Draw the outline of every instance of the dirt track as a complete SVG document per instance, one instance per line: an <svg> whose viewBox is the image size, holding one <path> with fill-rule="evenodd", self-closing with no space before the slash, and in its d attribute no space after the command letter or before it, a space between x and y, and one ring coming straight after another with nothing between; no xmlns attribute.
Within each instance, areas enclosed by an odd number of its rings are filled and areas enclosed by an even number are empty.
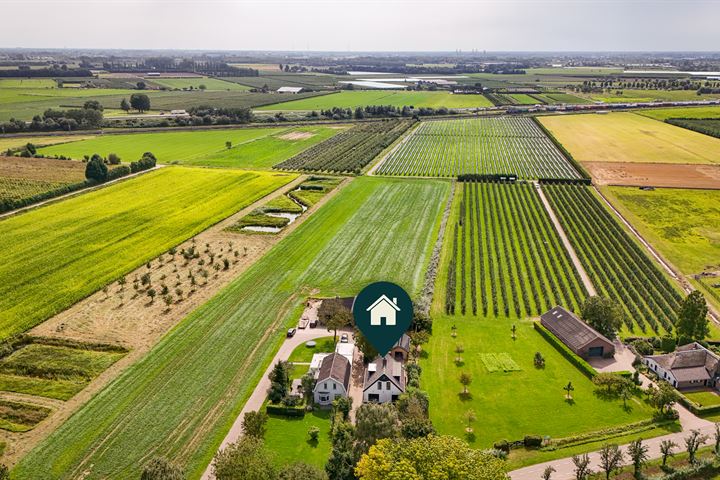
<svg viewBox="0 0 720 480"><path fill-rule="evenodd" d="M714 165L684 164L640 163L591 162L584 162L583 166L589 171L595 183L599 185L646 186L684 188L720 189L720 166Z"/></svg>

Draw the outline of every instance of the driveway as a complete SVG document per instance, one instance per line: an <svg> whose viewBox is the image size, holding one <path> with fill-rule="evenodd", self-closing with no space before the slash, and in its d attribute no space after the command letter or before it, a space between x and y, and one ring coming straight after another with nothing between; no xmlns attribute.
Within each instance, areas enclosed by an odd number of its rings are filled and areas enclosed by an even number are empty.
<svg viewBox="0 0 720 480"><path fill-rule="evenodd" d="M333 335L333 332L319 327L313 328L298 329L296 334L292 337L285 340L276 354L273 358L253 392L236 419L231 428L222 442L218 450L222 450L228 445L237 441L242 435L242 423L244 415L247 412L260 410L267 396L267 392L270 387L270 381L268 377L275 364L279 361L286 361L294 350L297 347L308 341ZM202 476L202 480L210 480L214 479L212 472L212 462L206 469ZM352 334L351 329L338 330L338 336L343 332Z"/></svg>

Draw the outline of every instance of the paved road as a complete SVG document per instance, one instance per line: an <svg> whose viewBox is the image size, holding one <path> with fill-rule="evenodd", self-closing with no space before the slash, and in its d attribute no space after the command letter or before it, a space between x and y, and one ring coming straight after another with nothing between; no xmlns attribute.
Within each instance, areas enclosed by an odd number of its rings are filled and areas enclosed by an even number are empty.
<svg viewBox="0 0 720 480"><path fill-rule="evenodd" d="M574 265L580 276L585 288L590 296L594 296L597 295L595 288L591 281L589 276L582 265L574 249L568 239L562 227L544 193L539 183L535 182L536 189L545 208L556 230L559 235L564 246L568 252Z"/></svg>
<svg viewBox="0 0 720 480"><path fill-rule="evenodd" d="M296 335L285 340L276 354L271 361L258 384L236 419L220 446L219 450L224 449L228 445L237 441L242 435L242 422L245 412L259 411L267 396L267 391L270 387L270 380L267 378L276 363L281 360L287 360L295 348L310 340L333 335L333 333L324 328L306 328L304 329L298 329ZM212 473L212 464L209 464L203 474L202 480L213 480L214 476ZM343 330L351 335L351 329ZM343 331L338 331L339 336Z"/></svg>

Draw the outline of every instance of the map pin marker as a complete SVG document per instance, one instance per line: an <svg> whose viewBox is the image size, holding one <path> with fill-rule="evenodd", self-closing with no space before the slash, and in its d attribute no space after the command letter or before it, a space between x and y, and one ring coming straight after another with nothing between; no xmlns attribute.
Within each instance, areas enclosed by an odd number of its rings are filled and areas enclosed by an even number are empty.
<svg viewBox="0 0 720 480"><path fill-rule="evenodd" d="M383 356L387 354L394 344L398 341L411 325L413 314L413 306L410 297L404 289L392 282L376 282L365 287L355 299L352 308L355 323L369 343L378 351L379 355Z"/></svg>

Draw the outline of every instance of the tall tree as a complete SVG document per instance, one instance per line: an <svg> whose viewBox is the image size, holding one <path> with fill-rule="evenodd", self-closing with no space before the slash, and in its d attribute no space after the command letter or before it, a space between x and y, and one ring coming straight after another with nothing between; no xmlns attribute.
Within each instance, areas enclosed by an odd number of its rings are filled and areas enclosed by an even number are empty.
<svg viewBox="0 0 720 480"><path fill-rule="evenodd" d="M266 425L268 418L267 414L265 412L257 411L249 411L244 414L242 424L242 430L244 435L262 439L264 438L266 430Z"/></svg>
<svg viewBox="0 0 720 480"><path fill-rule="evenodd" d="M574 472L576 480L586 480L588 476L593 473L590 467L590 459L588 454L581 455L575 455L571 458L575 468Z"/></svg>
<svg viewBox="0 0 720 480"><path fill-rule="evenodd" d="M332 431L332 449L325 467L325 472L330 480L355 480L354 467L355 463L353 451L353 428L351 424L347 422L341 421L334 425Z"/></svg>
<svg viewBox="0 0 720 480"><path fill-rule="evenodd" d="M690 464L695 464L696 460L696 454L699 449L708 438L706 435L702 435L699 430L693 429L688 437L686 437L685 442L686 450L688 454L688 460Z"/></svg>
<svg viewBox="0 0 720 480"><path fill-rule="evenodd" d="M672 407L677 401L679 397L675 389L668 383L664 381L660 381L658 384L658 388L652 390L652 396L650 400L655 407L658 408L660 414L663 415L670 413Z"/></svg>
<svg viewBox="0 0 720 480"><path fill-rule="evenodd" d="M253 437L244 437L237 442L229 445L215 455L213 463L213 472L216 480L267 480L276 478L276 471L271 456L260 439Z"/></svg>
<svg viewBox="0 0 720 480"><path fill-rule="evenodd" d="M277 478L279 480L326 480L327 478L324 472L320 471L316 467L300 462L296 463L290 464L283 466L278 473Z"/></svg>
<svg viewBox="0 0 720 480"><path fill-rule="evenodd" d="M416 480L429 480L439 478L497 480L507 480L503 461L485 452L471 448L460 439L450 436L432 436L408 440L395 441L391 439L380 439L369 451L360 458L355 473L360 480L382 480L406 478L412 478Z"/></svg>
<svg viewBox="0 0 720 480"><path fill-rule="evenodd" d="M587 298L582 306L581 313L582 319L602 334L611 339L615 338L619 329L621 328L624 313L620 305L607 297L592 296Z"/></svg>
<svg viewBox="0 0 720 480"><path fill-rule="evenodd" d="M130 98L130 103L131 107L141 113L150 110L151 106L150 99L147 94L132 94Z"/></svg>
<svg viewBox="0 0 720 480"><path fill-rule="evenodd" d="M629 444L628 449L628 456L632 463L634 472L634 477L638 480L642 480L642 468L649 457L648 456L648 447L643 444L642 439L637 439Z"/></svg>
<svg viewBox="0 0 720 480"><path fill-rule="evenodd" d="M660 449L662 457L662 467L666 466L668 457L674 456L674 450L678 445L671 440L663 440L660 445Z"/></svg>
<svg viewBox="0 0 720 480"><path fill-rule="evenodd" d="M695 290L686 297L682 303L676 320L675 327L678 340L683 343L702 340L709 335L709 321L707 317L708 309L706 301L701 291Z"/></svg>
<svg viewBox="0 0 720 480"><path fill-rule="evenodd" d="M615 444L605 444L600 451L600 465L606 477L606 480L609 480L612 473L621 467L624 458L621 449Z"/></svg>
<svg viewBox="0 0 720 480"><path fill-rule="evenodd" d="M86 165L85 173L85 177L89 180L93 180L97 182L103 182L107 180L108 174L108 169L103 160L98 154L94 154L91 158Z"/></svg>
<svg viewBox="0 0 720 480"><path fill-rule="evenodd" d="M126 113L128 113L131 108L130 104L128 103L127 99L124 98L121 100L120 107Z"/></svg>
<svg viewBox="0 0 720 480"><path fill-rule="evenodd" d="M355 426L355 441L357 456L366 453L370 447L380 439L387 438L394 438L398 437L399 429L399 420L397 410L394 404L390 403L384 404L368 403L362 405L356 410L355 417L356 421Z"/></svg>
<svg viewBox="0 0 720 480"><path fill-rule="evenodd" d="M334 335L334 342L338 341L337 340L337 331L351 324L352 320L352 315L351 311L344 307L342 308L336 308L329 317L325 321L326 328L333 331Z"/></svg>

